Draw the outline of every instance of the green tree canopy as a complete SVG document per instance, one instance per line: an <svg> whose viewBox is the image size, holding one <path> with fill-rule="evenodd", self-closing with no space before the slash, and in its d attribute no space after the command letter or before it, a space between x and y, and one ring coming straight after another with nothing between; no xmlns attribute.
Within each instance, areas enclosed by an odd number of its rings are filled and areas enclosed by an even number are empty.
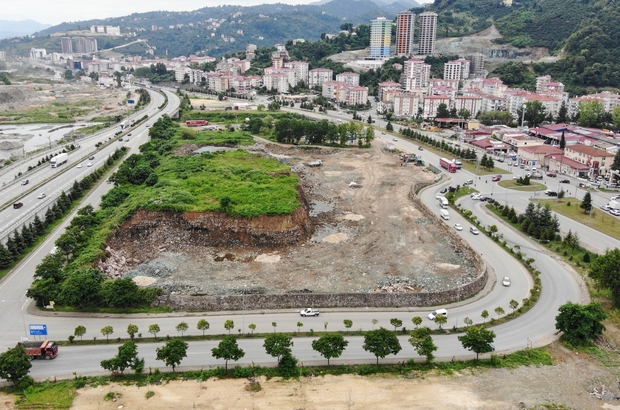
<svg viewBox="0 0 620 410"><path fill-rule="evenodd" d="M426 327L420 327L422 328L417 328L410 333L411 336L408 340L409 342L420 356L425 356L428 364L434 360L434 356L433 352L438 349L435 345L433 340L431 336L431 332L430 328Z"/></svg>
<svg viewBox="0 0 620 410"><path fill-rule="evenodd" d="M292 350L293 342L291 337L280 333L274 333L266 336L263 346L265 349L267 354L271 355L272 357L276 357L279 363L281 357L288 353L290 354Z"/></svg>
<svg viewBox="0 0 620 410"><path fill-rule="evenodd" d="M238 346L236 338L234 336L228 335L219 343L217 347L212 349L212 355L217 359L225 359L225 368L227 372L227 364L229 360L236 361L245 356L245 352Z"/></svg>
<svg viewBox="0 0 620 410"><path fill-rule="evenodd" d="M380 329L368 331L364 337L363 349L371 353L376 356L377 365L379 358L384 358L389 354L398 354L402 348L397 336L393 332L381 327Z"/></svg>
<svg viewBox="0 0 620 410"><path fill-rule="evenodd" d="M601 335L605 328L602 322L607 316L600 303L593 302L587 305L583 306L579 304L570 302L559 307L559 313L556 317L556 329L564 332L563 339L574 346L584 346L591 345L596 338Z"/></svg>
<svg viewBox="0 0 620 410"><path fill-rule="evenodd" d="M612 250L606 250L605 254L598 257L592 262L589 275L592 279L596 281L598 285L611 290L612 301L615 308L620 308L620 276L619 272L620 262L620 249L615 248Z"/></svg>
<svg viewBox="0 0 620 410"><path fill-rule="evenodd" d="M117 355L110 359L100 361L101 367L113 373L119 372L122 374L128 367L140 374L144 368L144 359L138 358L138 353L137 346L134 341L126 341L123 345L119 346Z"/></svg>
<svg viewBox="0 0 620 410"><path fill-rule="evenodd" d="M340 357L347 346L349 342L345 340L343 336L339 334L327 334L316 340L312 341L312 348L316 351L320 353L323 357L327 359L329 367L331 357L332 358L336 358Z"/></svg>
<svg viewBox="0 0 620 410"><path fill-rule="evenodd" d="M482 326L472 326L467 328L465 335L458 336L458 340L462 342L463 348L476 352L476 360L478 360L479 354L489 353L494 350L491 344L493 343L495 336L494 332L486 329Z"/></svg>
<svg viewBox="0 0 620 410"><path fill-rule="evenodd" d="M29 370L32 366L30 358L22 345L17 345L16 347L8 349L8 350L0 354L0 378L10 381L16 386L25 378L28 376Z"/></svg>
<svg viewBox="0 0 620 410"><path fill-rule="evenodd" d="M162 347L156 349L156 360L160 360L164 362L166 366L171 366L174 373L176 365L177 367L181 362L187 355L188 344L184 341L178 338L174 338L169 341Z"/></svg>

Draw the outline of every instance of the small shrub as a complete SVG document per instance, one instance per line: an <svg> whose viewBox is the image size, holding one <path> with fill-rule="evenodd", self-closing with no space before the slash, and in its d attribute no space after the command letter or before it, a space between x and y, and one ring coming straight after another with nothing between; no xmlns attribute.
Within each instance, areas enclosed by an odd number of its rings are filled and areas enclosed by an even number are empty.
<svg viewBox="0 0 620 410"><path fill-rule="evenodd" d="M151 391L147 391L145 395L145 396L147 400L154 396L155 394L155 392Z"/></svg>
<svg viewBox="0 0 620 410"><path fill-rule="evenodd" d="M68 335L68 339L70 343L73 343L75 338L75 336L74 335L70 335L69 337Z"/></svg>
<svg viewBox="0 0 620 410"><path fill-rule="evenodd" d="M250 381L250 383L246 384L245 389L246 391L257 392L261 391L262 388L259 382L255 381Z"/></svg>
<svg viewBox="0 0 620 410"><path fill-rule="evenodd" d="M571 206L571 202L569 202L571 201L567 202L567 207L570 207Z"/></svg>

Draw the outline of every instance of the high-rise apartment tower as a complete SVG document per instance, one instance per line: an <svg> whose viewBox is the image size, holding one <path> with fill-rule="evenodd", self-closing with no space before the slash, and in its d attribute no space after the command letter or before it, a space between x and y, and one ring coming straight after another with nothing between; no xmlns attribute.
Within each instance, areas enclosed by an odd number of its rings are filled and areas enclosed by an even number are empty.
<svg viewBox="0 0 620 410"><path fill-rule="evenodd" d="M435 47L437 20L438 15L433 12L424 12L419 15L420 34L419 39L419 47L418 54L425 55L429 55L434 54Z"/></svg>
<svg viewBox="0 0 620 410"><path fill-rule="evenodd" d="M396 23L396 48L395 53L398 55L411 55L413 50L415 21L415 14L409 11L398 12Z"/></svg>
<svg viewBox="0 0 620 410"><path fill-rule="evenodd" d="M384 17L380 17L371 21L370 44L370 57L388 57L392 54L391 43L391 30L392 22Z"/></svg>

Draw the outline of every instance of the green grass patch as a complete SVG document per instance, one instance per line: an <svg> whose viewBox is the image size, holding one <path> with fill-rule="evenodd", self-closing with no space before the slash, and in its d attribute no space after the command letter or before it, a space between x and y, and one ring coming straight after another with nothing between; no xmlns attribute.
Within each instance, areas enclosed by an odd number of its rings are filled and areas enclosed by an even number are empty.
<svg viewBox="0 0 620 410"><path fill-rule="evenodd" d="M584 213L584 210L579 207L582 201L572 197L566 197L561 200L551 199L544 199L539 201L543 204L549 204L553 211L581 223L615 238L620 240L620 219L606 212L601 209L593 208L591 213Z"/></svg>
<svg viewBox="0 0 620 410"><path fill-rule="evenodd" d="M541 183L532 181L529 185L523 185L519 184L514 180L502 180L498 182L498 185L504 188L522 191L539 191L546 190L547 186Z"/></svg>
<svg viewBox="0 0 620 410"><path fill-rule="evenodd" d="M66 380L53 383L48 381L42 383L38 383L24 390L16 401L16 405L18 409L57 410L61 410L70 409L73 403L74 398L76 394L76 388L72 380Z"/></svg>
<svg viewBox="0 0 620 410"><path fill-rule="evenodd" d="M71 104L66 104L54 102L41 106L36 107L23 111L7 111L3 112L3 117L8 118L4 123L62 123L74 122L77 117L86 115L95 108L100 107L101 102L94 100L82 100Z"/></svg>
<svg viewBox="0 0 620 410"><path fill-rule="evenodd" d="M200 146L212 145L217 146L229 145L238 146L249 146L254 144L255 142L252 136L245 132L237 131L231 131L227 130L223 131L200 131L188 128L182 128L179 140L177 140L176 145L179 146L187 144L196 144Z"/></svg>
<svg viewBox="0 0 620 410"><path fill-rule="evenodd" d="M477 168L476 164L465 160L461 160L463 164L462 167L463 169L473 173L476 175L483 176L501 174L509 174L510 172L501 168L495 167L491 170L478 166Z"/></svg>

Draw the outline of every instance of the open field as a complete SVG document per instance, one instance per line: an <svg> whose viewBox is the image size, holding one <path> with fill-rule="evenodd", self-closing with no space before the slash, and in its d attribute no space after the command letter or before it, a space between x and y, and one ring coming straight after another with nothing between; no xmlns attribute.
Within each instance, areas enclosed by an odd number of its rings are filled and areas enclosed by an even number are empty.
<svg viewBox="0 0 620 410"><path fill-rule="evenodd" d="M620 240L620 219L601 209L597 208L593 208L591 213L586 213L580 207L582 201L572 197L566 197L561 200L553 199L541 199L539 203L551 205L552 211L556 212L590 227Z"/></svg>

